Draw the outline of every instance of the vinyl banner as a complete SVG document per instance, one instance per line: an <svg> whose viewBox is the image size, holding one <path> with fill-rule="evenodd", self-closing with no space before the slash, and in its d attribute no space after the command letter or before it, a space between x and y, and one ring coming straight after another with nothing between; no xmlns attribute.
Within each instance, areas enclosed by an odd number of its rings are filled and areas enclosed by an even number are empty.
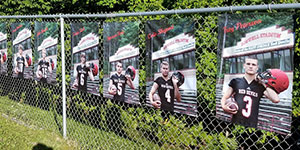
<svg viewBox="0 0 300 150"><path fill-rule="evenodd" d="M7 51L7 32L6 23L0 23L0 74L4 75L8 75L8 71L7 64L8 64L7 59L8 58L7 55L8 54Z"/></svg>
<svg viewBox="0 0 300 150"><path fill-rule="evenodd" d="M96 95L100 95L99 90L99 58L98 47L99 43L98 28L98 23L94 22L88 22L84 23L71 23L71 38L72 56L71 79L71 88L77 90L88 92Z"/></svg>
<svg viewBox="0 0 300 150"><path fill-rule="evenodd" d="M53 22L35 22L35 42L34 61L34 76L35 80L40 81L46 83L55 84L56 82L57 59L57 55L58 47L57 49L58 39L58 35L59 27L57 23Z"/></svg>
<svg viewBox="0 0 300 150"><path fill-rule="evenodd" d="M105 98L114 99L112 100L133 104L140 104L139 97L139 49L138 45L139 31L139 22L112 22L110 23L104 23L104 61L104 69L103 94Z"/></svg>
<svg viewBox="0 0 300 150"><path fill-rule="evenodd" d="M147 21L145 26L146 30L146 68L147 86L146 90L147 98L147 104L148 106L157 108L165 111L185 114L193 116L197 116L197 98L196 79L195 56L195 40L194 31L195 22L189 18L183 18L181 19L168 19Z"/></svg>
<svg viewBox="0 0 300 150"><path fill-rule="evenodd" d="M278 13L276 14L258 14L230 15L226 14L219 17L218 71L217 75L216 96L216 102L217 118L244 126L257 128L284 134L290 133L291 125L292 97L293 77L294 39L293 26L294 24L292 15Z"/></svg>
<svg viewBox="0 0 300 150"><path fill-rule="evenodd" d="M11 25L12 39L12 47L13 45L12 52L13 58L12 60L13 72L12 76L18 78L33 79L33 70L32 72L33 66L32 58L31 37L31 23L29 22L22 22L18 23L12 23Z"/></svg>

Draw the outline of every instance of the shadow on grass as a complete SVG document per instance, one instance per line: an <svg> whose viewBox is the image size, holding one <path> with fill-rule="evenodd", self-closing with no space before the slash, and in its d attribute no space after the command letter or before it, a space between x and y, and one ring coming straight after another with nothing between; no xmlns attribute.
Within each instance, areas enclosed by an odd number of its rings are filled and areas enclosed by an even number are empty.
<svg viewBox="0 0 300 150"><path fill-rule="evenodd" d="M49 147L41 143L36 144L38 145L33 146L32 150L53 150L53 148L51 147Z"/></svg>

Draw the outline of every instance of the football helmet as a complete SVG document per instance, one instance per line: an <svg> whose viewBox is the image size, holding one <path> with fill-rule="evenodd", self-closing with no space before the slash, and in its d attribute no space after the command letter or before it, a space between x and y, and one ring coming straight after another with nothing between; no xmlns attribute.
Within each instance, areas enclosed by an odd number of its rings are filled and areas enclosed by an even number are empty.
<svg viewBox="0 0 300 150"><path fill-rule="evenodd" d="M95 77L98 73L98 69L99 71L98 66L96 63L90 63L90 68L92 68L93 77L94 75Z"/></svg>
<svg viewBox="0 0 300 150"><path fill-rule="evenodd" d="M28 65L29 66L31 66L31 63L32 61L29 55L27 53L25 57Z"/></svg>
<svg viewBox="0 0 300 150"><path fill-rule="evenodd" d="M183 84L185 79L184 80L184 75L180 72L179 71L175 71L172 75L172 79L174 75L178 80L177 86L179 87Z"/></svg>
<svg viewBox="0 0 300 150"><path fill-rule="evenodd" d="M50 64L53 71L54 68L54 63L52 59L50 57Z"/></svg>
<svg viewBox="0 0 300 150"><path fill-rule="evenodd" d="M264 72L260 73L256 76L257 80L260 80L266 84L266 86L271 88L278 94L286 90L289 86L289 80L287 75L286 74L286 73L279 69L268 69Z"/></svg>
<svg viewBox="0 0 300 150"><path fill-rule="evenodd" d="M132 66L128 66L125 72L125 75L129 74L131 78L132 81L135 79L136 71L134 67Z"/></svg>
<svg viewBox="0 0 300 150"><path fill-rule="evenodd" d="M2 57L4 62L5 62L7 58L6 53L2 52Z"/></svg>

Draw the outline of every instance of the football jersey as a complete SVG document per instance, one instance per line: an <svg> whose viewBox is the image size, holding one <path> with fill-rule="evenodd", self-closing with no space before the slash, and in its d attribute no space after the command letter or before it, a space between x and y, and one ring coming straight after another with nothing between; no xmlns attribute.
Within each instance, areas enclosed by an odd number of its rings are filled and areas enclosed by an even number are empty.
<svg viewBox="0 0 300 150"><path fill-rule="evenodd" d="M18 77L23 77L25 64L25 58L22 56L17 56L16 61L17 62L17 66L14 66L18 68L17 69L19 73L18 72Z"/></svg>
<svg viewBox="0 0 300 150"><path fill-rule="evenodd" d="M164 77L158 77L154 82L158 84L158 94L161 100L161 108L162 110L173 111L174 109L174 91L175 91L172 80L171 79L167 80L167 81L162 78Z"/></svg>
<svg viewBox="0 0 300 150"><path fill-rule="evenodd" d="M77 70L78 82L78 90L86 91L87 89L87 80L88 72L90 71L89 68L84 65L85 66L79 65L78 65L76 69Z"/></svg>
<svg viewBox="0 0 300 150"><path fill-rule="evenodd" d="M242 78L236 78L231 80L229 84L229 86L233 88L234 96L235 101L238 103L239 110L238 110L237 114L233 115L232 120L233 123L237 123L245 126L252 127L257 127L259 106L261 97L263 96L263 92L265 91L265 87L254 79L249 85L247 81L244 77Z"/></svg>
<svg viewBox="0 0 300 150"><path fill-rule="evenodd" d="M42 73L42 78L47 78L49 65L49 61L48 63L47 61L42 59L43 60L40 60L38 64L40 68L39 71L43 72Z"/></svg>
<svg viewBox="0 0 300 150"><path fill-rule="evenodd" d="M127 77L126 79L125 75L121 74L119 77L117 74L113 74L110 79L116 87L117 88L117 92L114 96L114 100L125 101L125 88L127 81Z"/></svg>

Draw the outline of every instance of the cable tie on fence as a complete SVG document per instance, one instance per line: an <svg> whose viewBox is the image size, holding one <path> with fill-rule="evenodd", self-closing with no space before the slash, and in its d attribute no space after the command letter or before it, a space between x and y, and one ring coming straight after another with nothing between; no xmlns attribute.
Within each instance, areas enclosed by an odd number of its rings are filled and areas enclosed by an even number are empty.
<svg viewBox="0 0 300 150"><path fill-rule="evenodd" d="M271 4L268 4L268 8L271 12L272 11L271 8Z"/></svg>
<svg viewBox="0 0 300 150"><path fill-rule="evenodd" d="M230 8L231 13L233 13L233 9L231 5Z"/></svg>

